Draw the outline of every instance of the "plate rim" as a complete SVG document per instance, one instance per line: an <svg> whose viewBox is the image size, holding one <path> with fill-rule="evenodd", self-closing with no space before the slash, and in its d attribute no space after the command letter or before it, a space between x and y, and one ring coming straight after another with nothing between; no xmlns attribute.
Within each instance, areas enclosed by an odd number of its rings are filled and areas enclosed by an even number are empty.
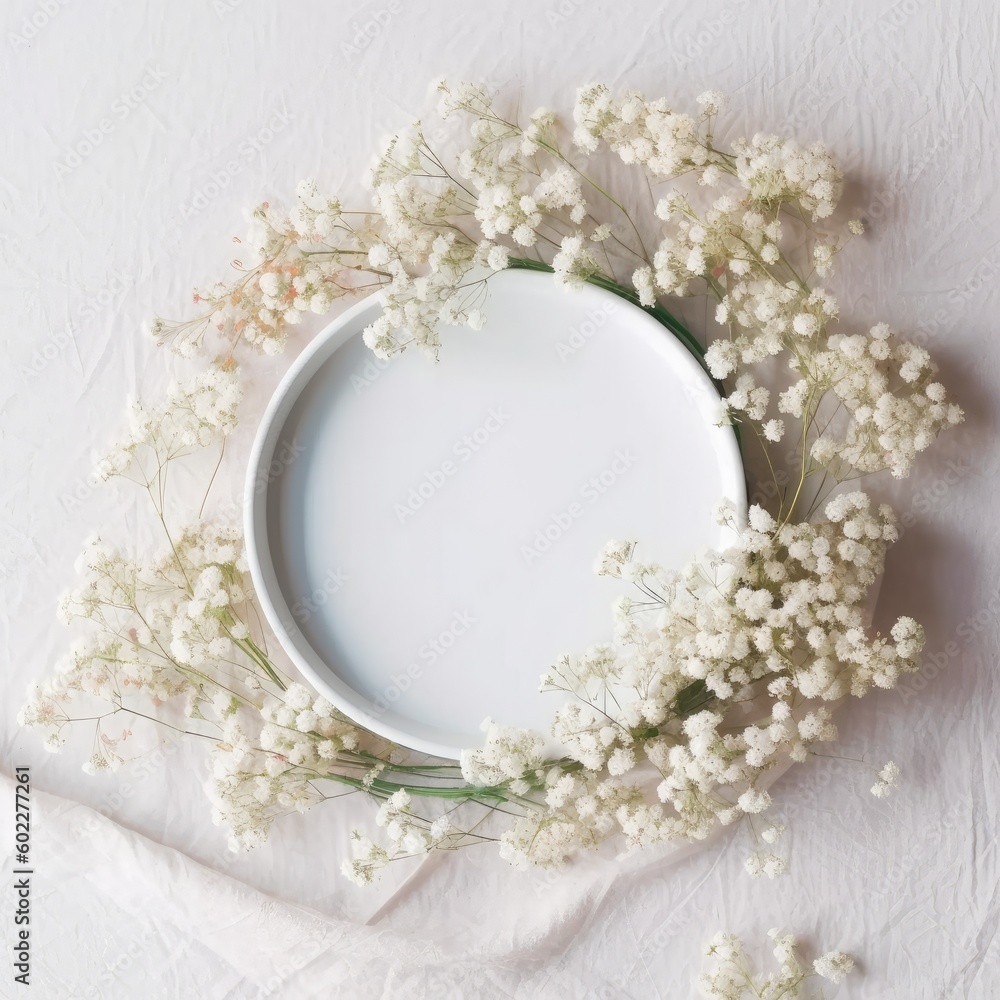
<svg viewBox="0 0 1000 1000"><path fill-rule="evenodd" d="M267 529L267 505L268 487L280 473L271 473L274 451L289 412L315 371L299 386L304 373L316 365L319 354L328 357L360 332L358 320L370 312L375 319L386 303L383 292L373 292L341 312L312 338L282 377L265 408L257 428L250 453L244 487L244 519L245 551L255 594L266 619L283 650L300 673L347 718L402 747L449 760L459 760L463 748L408 733L372 715L348 696L347 691L360 700L361 694L340 678L308 641L294 621L275 571ZM659 350L673 355L716 398L720 398L718 389L698 358L667 328L639 306L600 286L589 284L583 288L603 298L609 296L639 318L647 340ZM727 497L735 504L738 522L745 522L748 503L744 462L736 434L724 434L723 457L727 467L736 473L735 496ZM527 270L498 273L518 276L515 280L554 280L550 274ZM300 647L301 643L333 677L322 676Z"/></svg>

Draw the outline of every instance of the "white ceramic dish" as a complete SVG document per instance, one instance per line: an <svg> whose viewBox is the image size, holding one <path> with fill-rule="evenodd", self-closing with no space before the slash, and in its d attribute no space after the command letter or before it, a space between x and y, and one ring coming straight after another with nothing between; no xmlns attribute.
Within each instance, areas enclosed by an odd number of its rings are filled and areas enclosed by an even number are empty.
<svg viewBox="0 0 1000 1000"><path fill-rule="evenodd" d="M610 538L640 538L645 556L678 566L698 549L724 540L710 510L725 496L745 508L743 469L732 429L718 426L719 396L697 361L655 319L611 293L592 286L567 294L548 275L511 270L491 279L485 329L449 331L437 363L413 350L388 363L376 362L359 335L381 308L378 298L365 299L338 318L313 341L288 372L264 415L251 457L246 494L246 535L253 580L269 623L298 669L348 716L392 741L451 759L480 742L483 717L545 731L562 695L538 693L539 678L561 652L577 651L611 636L610 605L624 586L592 574L595 556Z"/></svg>

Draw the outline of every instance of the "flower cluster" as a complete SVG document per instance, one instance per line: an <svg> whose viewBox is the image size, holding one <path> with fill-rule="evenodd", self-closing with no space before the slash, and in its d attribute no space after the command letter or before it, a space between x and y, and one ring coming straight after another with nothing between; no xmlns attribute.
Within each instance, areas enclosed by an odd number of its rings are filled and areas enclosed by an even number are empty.
<svg viewBox="0 0 1000 1000"><path fill-rule="evenodd" d="M150 406L140 401L132 402L130 432L98 464L96 472L103 478L127 474L137 467L148 474L147 457L155 457L157 468L164 462L203 448L228 435L237 425L237 410L243 395L237 365L213 365L184 381L173 380L168 389L165 401L158 406Z"/></svg>
<svg viewBox="0 0 1000 1000"><path fill-rule="evenodd" d="M706 957L711 960L711 968L698 977L698 986L703 996L712 1000L741 1000L748 997L770 1000L782 998L821 996L812 992L808 980L818 977L837 985L854 969L854 958L840 951L826 953L809 965L797 954L798 942L795 936L772 929L767 933L773 944L773 954L779 965L778 971L763 975L755 974L742 942L735 936L723 933L717 934L706 948Z"/></svg>
<svg viewBox="0 0 1000 1000"><path fill-rule="evenodd" d="M532 859L561 863L572 848L620 833L634 848L677 838L701 840L717 825L765 813L772 801L764 786L768 773L785 761L804 762L815 744L837 739L829 702L894 686L902 674L916 671L924 634L913 618L899 618L888 637L869 637L864 608L870 586L882 570L886 543L896 537L890 508L874 508L866 494L855 491L829 501L824 521L778 524L773 516L755 505L732 547L674 572L637 561L633 542L610 542L597 561L598 572L635 583L645 600L622 599L616 606L616 641L561 659L543 679L543 689L564 690L574 698L557 711L552 732L568 756L547 769L540 769L539 740L528 733L490 724L484 749L465 753L462 773L471 784L494 785L506 780L514 792L544 791L544 805L515 826L513 841L533 842ZM756 853L747 864L750 874L773 877L784 870L784 860L772 853ZM762 839L773 844L781 829L770 825Z"/></svg>
<svg viewBox="0 0 1000 1000"><path fill-rule="evenodd" d="M100 769L119 765L121 757L104 751L109 745L105 728L115 716L154 714L158 705L181 699L193 704L210 696L205 669L215 673L218 664L231 661L247 628L239 616L247 597L241 534L236 528L194 523L174 538L166 550L147 562L139 562L94 538L78 561L81 583L63 599L60 612L65 621L87 620L93 629L76 641L69 656L57 665L55 674L36 689L22 712L22 722L47 730L49 748L57 748L63 740L62 731L71 720L65 705L76 697L94 698L107 706L96 718L97 750L90 763Z"/></svg>
<svg viewBox="0 0 1000 1000"><path fill-rule="evenodd" d="M888 761L876 774L877 779L875 784L871 788L871 793L877 798L882 798L887 797L898 784L900 776L900 769L894 761Z"/></svg>
<svg viewBox="0 0 1000 1000"><path fill-rule="evenodd" d="M844 176L824 145L817 143L805 148L792 139L785 139L771 135L756 134L750 141L740 140L734 146L736 172L739 180L754 201L763 204L795 201L816 220L827 218L833 213L842 192Z"/></svg>
<svg viewBox="0 0 1000 1000"><path fill-rule="evenodd" d="M193 301L201 309L197 318L175 324L157 318L150 332L162 340L169 340L180 355L191 358L208 344L211 335L226 344L230 353L242 342L263 353L275 356L283 349L289 327L300 323L306 313L326 314L337 299L372 286L357 277L363 271L370 245L376 238L377 219L368 212L346 211L337 199L322 196L314 180L305 180L298 185L296 204L285 217L276 217L266 202L255 208L245 240L235 240L243 245L246 259L238 258L232 262L241 277L234 283L220 282L208 289L194 292Z"/></svg>
<svg viewBox="0 0 1000 1000"><path fill-rule="evenodd" d="M606 773L594 773L579 769L573 762L563 761L525 775L511 784L511 793L522 796L525 812L501 835L500 856L516 867L534 866L555 868L562 867L573 854L583 848L596 846L629 825L627 816L643 805L642 792L627 781Z"/></svg>
<svg viewBox="0 0 1000 1000"><path fill-rule="evenodd" d="M214 748L208 793L214 807L215 822L228 826L233 849L262 844L275 817L294 811L303 811L323 798L315 783L317 778L336 772L339 756L359 749L360 732L327 701L296 682L269 692L267 682L249 675L243 679L248 692L241 696L222 689L209 700L190 705L188 714L215 721L221 727L221 738Z"/></svg>
<svg viewBox="0 0 1000 1000"><path fill-rule="evenodd" d="M540 767L544 760L544 741L540 735L508 726L499 726L487 718L482 727L486 735L484 747L464 751L461 762L463 778L471 784L481 786L502 785Z"/></svg>
<svg viewBox="0 0 1000 1000"><path fill-rule="evenodd" d="M481 306L488 276L509 266L512 253L552 243L552 228L562 235L551 265L564 284L578 283L601 271L581 225L588 215L580 174L555 150L550 135L555 116L541 109L524 129L496 114L485 91L467 84L454 90L442 83L442 115L463 114L470 120L469 143L450 170L427 140L420 125L392 141L374 163L369 178L374 203L385 224L379 240L369 251L368 266L384 272L385 311L366 331L366 343L383 358L414 344L434 354L440 346L441 327L463 325L478 330L485 321ZM538 171L533 164L541 151L553 156L554 164ZM461 223L473 219L481 238L473 239Z"/></svg>
<svg viewBox="0 0 1000 1000"><path fill-rule="evenodd" d="M784 858L774 852L769 848L775 844L784 831L784 826L773 822L760 831L759 840L766 846L753 852L744 862L745 869L752 877L757 878L763 875L771 879L783 874L787 869L787 863Z"/></svg>
<svg viewBox="0 0 1000 1000"><path fill-rule="evenodd" d="M701 126L717 108L715 95L706 93L699 101L706 110L702 121L671 109L665 99L646 101L640 93L631 91L616 101L605 84L584 86L578 92L574 116L575 123L574 142L582 151L595 152L602 141L627 164L641 164L659 179L673 177L693 168L707 165L711 151L701 133Z"/></svg>
<svg viewBox="0 0 1000 1000"><path fill-rule="evenodd" d="M947 401L945 387L935 379L936 370L926 350L896 338L886 324L877 324L868 335L830 336L825 350L817 350L798 367L803 376L786 394L783 410L800 417L800 401L829 388L850 415L850 421L840 440L831 433L823 433L811 444L810 457L824 466L837 465L866 474L888 469L899 479L908 474L917 455L931 444L942 430L958 425L964 417L961 408Z"/></svg>

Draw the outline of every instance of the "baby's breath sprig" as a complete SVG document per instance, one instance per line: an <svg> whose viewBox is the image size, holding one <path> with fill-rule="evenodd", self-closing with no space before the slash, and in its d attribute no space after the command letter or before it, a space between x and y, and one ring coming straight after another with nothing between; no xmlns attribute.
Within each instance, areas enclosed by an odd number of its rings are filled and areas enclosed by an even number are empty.
<svg viewBox="0 0 1000 1000"><path fill-rule="evenodd" d="M698 977L697 984L702 995L710 1000L742 1000L752 998L756 1000L778 1000L782 997L821 1000L822 993L813 991L819 979L837 985L854 970L855 963L852 957L841 951L827 952L809 964L801 957L798 939L775 928L768 932L779 967L777 971L764 974L755 973L742 941L733 935L719 932L704 950L710 968Z"/></svg>

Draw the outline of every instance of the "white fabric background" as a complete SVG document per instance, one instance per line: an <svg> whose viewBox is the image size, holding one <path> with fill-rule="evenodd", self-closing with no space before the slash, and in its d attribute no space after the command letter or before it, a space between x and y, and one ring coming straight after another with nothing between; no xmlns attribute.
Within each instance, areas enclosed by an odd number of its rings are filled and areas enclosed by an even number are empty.
<svg viewBox="0 0 1000 1000"><path fill-rule="evenodd" d="M988 0L844 0L710 0L703 4L586 0L519 0L481 7L451 0L350 3L178 0L169 5L69 0L9 0L1 18L5 154L0 183L0 244L5 322L0 341L0 538L3 772L30 763L34 782L33 987L15 992L9 962L12 857L6 855L0 996L69 997L632 998L690 996L702 944L720 927L760 940L773 924L802 932L815 947L848 949L862 964L838 997L993 997L1000 994L996 649L998 596L996 404L1000 192L995 181L998 11ZM904 691L872 697L841 715L843 755L900 762L906 786L898 798L876 803L865 768L832 759L784 777L774 789L790 832L791 874L770 884L743 875L744 834L666 859L591 860L560 876L512 873L487 850L427 863L396 896L399 878L366 895L338 875L341 838L365 805L329 806L278 825L268 847L238 861L228 857L199 790L203 757L197 749L173 745L116 775L91 780L78 770L83 747L52 758L14 722L26 682L43 675L70 638L53 616L83 538L96 526L117 525L120 537L142 543L132 500L88 482L93 453L120 428L125 393L157 390L166 364L139 329L154 312L182 315L190 288L224 273L244 211L262 198L287 199L301 176L361 197L359 178L377 138L423 111L426 82L439 75L484 80L533 109L544 102L568 109L574 86L597 78L690 103L708 85L733 95L731 136L760 129L826 139L850 169L849 196L874 224L849 250L837 283L846 325L886 320L932 347L970 420L935 451L894 495L908 527L891 556L877 621L910 612L926 622L933 663ZM68 172L55 166L105 118L102 142ZM262 366L255 390L263 401L291 357ZM10 844L12 785L4 777L1 843ZM145 86L133 108L122 97Z"/></svg>

